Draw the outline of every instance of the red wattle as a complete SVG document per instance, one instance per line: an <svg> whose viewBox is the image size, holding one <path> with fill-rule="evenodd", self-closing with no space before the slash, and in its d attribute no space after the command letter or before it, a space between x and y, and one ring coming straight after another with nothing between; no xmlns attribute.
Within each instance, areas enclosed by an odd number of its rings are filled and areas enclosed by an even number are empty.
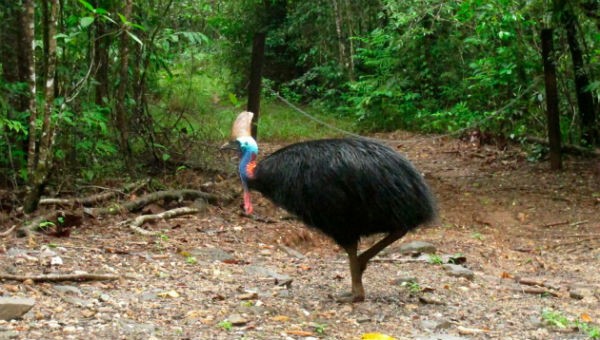
<svg viewBox="0 0 600 340"><path fill-rule="evenodd" d="M252 214L253 210L253 208L250 197L250 193L246 191L245 191L243 195L244 203L244 209L246 214L248 215Z"/></svg>

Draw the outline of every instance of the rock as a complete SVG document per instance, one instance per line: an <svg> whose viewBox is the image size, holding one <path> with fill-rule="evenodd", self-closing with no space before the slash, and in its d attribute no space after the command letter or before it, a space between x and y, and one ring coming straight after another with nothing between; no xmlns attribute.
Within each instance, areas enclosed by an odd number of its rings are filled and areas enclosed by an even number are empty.
<svg viewBox="0 0 600 340"><path fill-rule="evenodd" d="M64 298L64 301L79 307L90 307L94 305L94 301L89 299L82 299L75 297L68 296Z"/></svg>
<svg viewBox="0 0 600 340"><path fill-rule="evenodd" d="M10 320L20 318L32 308L35 304L35 300L30 298L6 297L0 297L0 320Z"/></svg>
<svg viewBox="0 0 600 340"><path fill-rule="evenodd" d="M212 262L217 261L230 261L235 259L235 257L221 248L200 248L196 249L190 250L190 254L197 257L201 260Z"/></svg>
<svg viewBox="0 0 600 340"><path fill-rule="evenodd" d="M280 274L273 270L269 268L258 266L246 266L245 271L249 274L253 274L253 275L270 277L274 278L277 285L284 286L290 286L293 280L290 276L284 274Z"/></svg>
<svg viewBox="0 0 600 340"><path fill-rule="evenodd" d="M435 253L436 251L436 247L432 244L427 242L421 241L415 241L401 245L398 249L399 252L403 254L426 253Z"/></svg>
<svg viewBox="0 0 600 340"><path fill-rule="evenodd" d="M81 296L82 294L81 290L78 288L74 286L64 285L55 285L54 284L53 289L64 294L68 295Z"/></svg>
<svg viewBox="0 0 600 340"><path fill-rule="evenodd" d="M593 297L594 295L594 288L590 286L578 285L573 285L569 287L569 296L574 299L581 300L587 297Z"/></svg>
<svg viewBox="0 0 600 340"><path fill-rule="evenodd" d="M53 266L58 266L63 265L63 261L61 257L59 256L55 256L51 258L50 265Z"/></svg>
<svg viewBox="0 0 600 340"><path fill-rule="evenodd" d="M228 321L231 322L232 325L237 326L241 326L246 324L247 322L248 324L248 320L241 315L236 313L233 314L232 314L228 317Z"/></svg>
<svg viewBox="0 0 600 340"><path fill-rule="evenodd" d="M474 272L460 265L450 264L444 264L443 267L448 273L450 276L459 277L463 277L468 279L471 280L474 278Z"/></svg>
<svg viewBox="0 0 600 340"><path fill-rule="evenodd" d="M6 331L0 331L0 339L18 339L19 337L19 332L12 330L8 330Z"/></svg>
<svg viewBox="0 0 600 340"><path fill-rule="evenodd" d="M124 319L120 319L118 322L121 328L125 333L132 334L151 334L155 332L156 328L155 324L145 323L137 323L131 320Z"/></svg>
<svg viewBox="0 0 600 340"><path fill-rule="evenodd" d="M99 301L104 302L109 302L111 299L109 295L104 293L105 294L100 294L99 298L98 296Z"/></svg>
<svg viewBox="0 0 600 340"><path fill-rule="evenodd" d="M404 277L396 279L393 282L393 284L397 285L401 285L411 283L416 283L418 282L416 277Z"/></svg>

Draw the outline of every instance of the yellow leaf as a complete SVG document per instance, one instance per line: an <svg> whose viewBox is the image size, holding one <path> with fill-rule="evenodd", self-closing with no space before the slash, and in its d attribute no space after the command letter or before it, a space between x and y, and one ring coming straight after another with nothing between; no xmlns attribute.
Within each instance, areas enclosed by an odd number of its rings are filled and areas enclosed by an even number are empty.
<svg viewBox="0 0 600 340"><path fill-rule="evenodd" d="M156 294L160 297L166 298L164 297L176 298L180 296L176 291L172 290L171 291L167 291Z"/></svg>
<svg viewBox="0 0 600 340"><path fill-rule="evenodd" d="M364 340L396 340L396 339L392 337L382 333L378 333L377 332L373 333L366 333L362 335L361 339Z"/></svg>
<svg viewBox="0 0 600 340"><path fill-rule="evenodd" d="M272 316L271 320L276 321L283 322L287 322L290 318L288 316L282 315Z"/></svg>
<svg viewBox="0 0 600 340"><path fill-rule="evenodd" d="M181 252L180 250L180 255L182 255L184 257L190 257L192 254L188 251L182 250Z"/></svg>
<svg viewBox="0 0 600 340"><path fill-rule="evenodd" d="M592 322L593 320L590 315L586 313L582 313L580 316L582 320L583 321L587 323Z"/></svg>
<svg viewBox="0 0 600 340"><path fill-rule="evenodd" d="M286 330L285 333L289 335L294 335L306 337L311 336L314 334L311 332L299 330Z"/></svg>

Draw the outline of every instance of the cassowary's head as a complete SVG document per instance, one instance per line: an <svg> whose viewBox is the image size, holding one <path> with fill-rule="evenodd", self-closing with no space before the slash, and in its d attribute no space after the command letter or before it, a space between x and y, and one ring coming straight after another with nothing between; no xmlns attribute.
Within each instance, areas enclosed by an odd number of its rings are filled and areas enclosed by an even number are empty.
<svg viewBox="0 0 600 340"><path fill-rule="evenodd" d="M248 185L248 180L254 178L254 169L256 165L256 159L258 152L258 147L256 142L251 135L251 124L253 113L245 111L239 114L233 125L232 132L232 138L234 139L222 148L236 149L240 154L239 172L244 192L244 210L246 214L250 214L253 212Z"/></svg>

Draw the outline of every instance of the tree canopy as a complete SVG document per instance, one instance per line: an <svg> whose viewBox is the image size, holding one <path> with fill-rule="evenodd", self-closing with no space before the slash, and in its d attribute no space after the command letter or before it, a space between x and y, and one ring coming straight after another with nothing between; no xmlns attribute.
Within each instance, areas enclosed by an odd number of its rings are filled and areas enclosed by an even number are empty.
<svg viewBox="0 0 600 340"><path fill-rule="evenodd" d="M450 2L437 0L417 1L384 0L374 1L323 0L296 1L114 0L43 1L3 1L0 12L0 184L26 190L35 197L52 176L68 172L89 181L103 174L135 169L146 164L161 164L179 155L185 155L190 141L205 143L226 138L228 125L215 117L216 110L236 110L247 90L253 37L265 34L264 95L267 99L275 91L295 102L336 118L350 120L358 132L403 129L440 133L477 129L504 138L546 137L547 131L541 32L551 28L554 45L550 58L556 69L560 137L564 142L589 148L600 144L600 3L595 0L469 0Z"/></svg>

